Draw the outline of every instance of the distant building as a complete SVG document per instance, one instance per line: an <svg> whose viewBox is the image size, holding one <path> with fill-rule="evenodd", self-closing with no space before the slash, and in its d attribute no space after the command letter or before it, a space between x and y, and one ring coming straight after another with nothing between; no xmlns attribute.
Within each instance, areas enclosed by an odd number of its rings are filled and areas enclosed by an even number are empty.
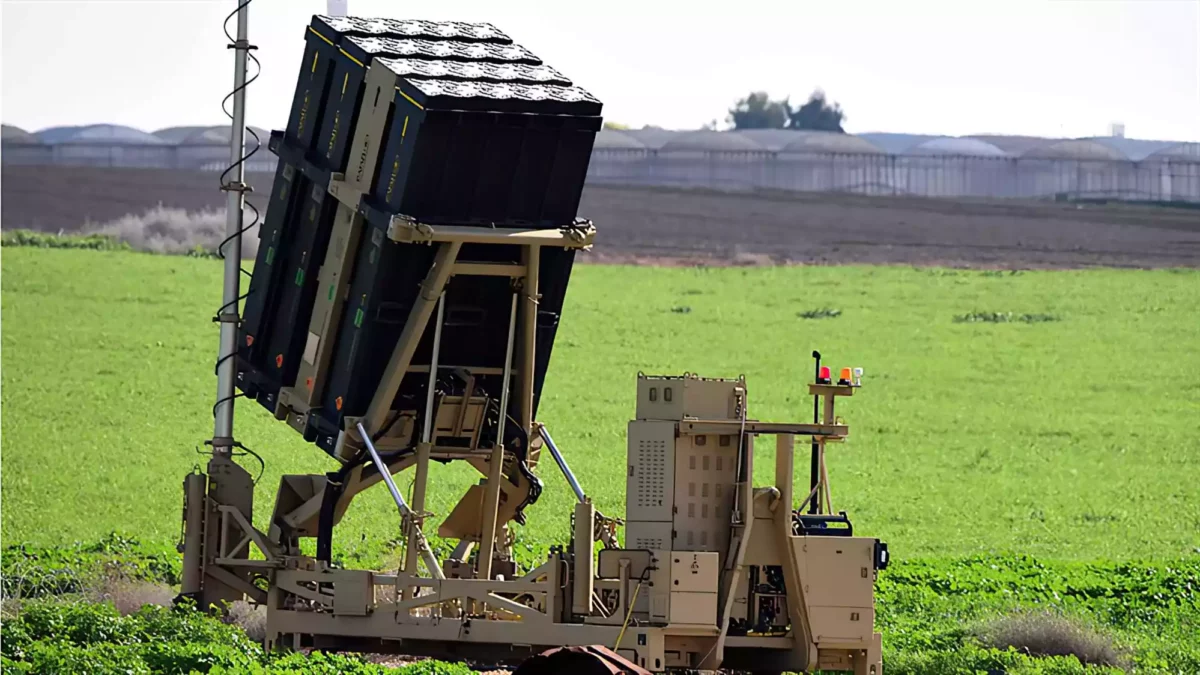
<svg viewBox="0 0 1200 675"><path fill-rule="evenodd" d="M596 136L588 178L593 183L671 186L739 190L841 191L937 197L1046 198L1073 197L1200 202L1200 143L1125 139L1123 125L1114 123L1108 136L1068 139L1000 135L946 136L893 133L844 134L828 132L763 129L737 131L641 129L603 129ZM4 164L48 164L223 171L228 165L229 127L175 126L150 133L124 126L100 124L46 129L32 133L5 124L0 155ZM245 167L252 172L274 172L276 158L262 146ZM255 148L254 133L265 147L269 132L255 127L247 136L247 150Z"/></svg>
<svg viewBox="0 0 1200 675"><path fill-rule="evenodd" d="M0 149L0 157L4 164L84 166L127 168L189 169L222 172L229 164L229 127L174 127L150 133L127 126L107 124L52 127L31 133L9 125L4 125L3 145ZM263 146L247 166L248 171L274 171L275 160ZM269 135L265 130L254 128L265 147ZM247 133L247 148L255 147L254 137Z"/></svg>

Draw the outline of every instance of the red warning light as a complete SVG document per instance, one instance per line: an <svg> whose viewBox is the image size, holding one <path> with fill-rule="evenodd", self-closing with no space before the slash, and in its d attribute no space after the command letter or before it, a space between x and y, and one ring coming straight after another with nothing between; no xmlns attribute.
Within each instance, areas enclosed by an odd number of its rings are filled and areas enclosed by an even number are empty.
<svg viewBox="0 0 1200 675"><path fill-rule="evenodd" d="M276 357L275 361L277 366L277 368L281 368L283 364L283 355L279 353Z"/></svg>
<svg viewBox="0 0 1200 675"><path fill-rule="evenodd" d="M245 341L246 341L246 345L247 347L252 346L252 345L254 341L254 337L251 335L247 335Z"/></svg>
<svg viewBox="0 0 1200 675"><path fill-rule="evenodd" d="M829 384L831 380L831 373L830 368L826 366L822 366L819 370L818 380L818 384Z"/></svg>

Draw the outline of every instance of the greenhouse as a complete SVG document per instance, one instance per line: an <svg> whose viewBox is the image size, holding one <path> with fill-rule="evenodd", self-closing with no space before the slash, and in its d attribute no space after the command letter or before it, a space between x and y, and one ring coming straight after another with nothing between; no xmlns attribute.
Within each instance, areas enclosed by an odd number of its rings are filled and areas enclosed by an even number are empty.
<svg viewBox="0 0 1200 675"><path fill-rule="evenodd" d="M980 134L961 137L883 132L852 134L782 129L716 130L672 130L650 127L638 129L604 129L596 135L587 177L592 184L639 185L741 190L843 191L866 194L947 197L1058 198L1065 196L1139 200L1200 202L1200 143L1107 137L1069 139ZM54 127L32 132L4 124L3 164L49 164L223 171L228 165L228 126L176 126L148 132L117 124ZM248 172L274 171L275 156L262 147L247 163ZM264 145L270 132L252 127ZM253 135L247 133L247 148L255 147Z"/></svg>

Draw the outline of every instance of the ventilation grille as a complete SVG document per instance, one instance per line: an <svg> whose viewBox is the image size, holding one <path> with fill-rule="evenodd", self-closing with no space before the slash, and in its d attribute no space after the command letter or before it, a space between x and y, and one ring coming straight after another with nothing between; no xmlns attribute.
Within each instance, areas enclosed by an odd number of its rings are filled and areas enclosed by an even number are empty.
<svg viewBox="0 0 1200 675"><path fill-rule="evenodd" d="M637 459L635 503L639 507L653 508L664 506L665 486L667 467L667 443L662 440L640 440L637 445Z"/></svg>
<svg viewBox="0 0 1200 675"><path fill-rule="evenodd" d="M638 536L633 541L631 548L636 549L663 550L669 549L669 547L662 537Z"/></svg>

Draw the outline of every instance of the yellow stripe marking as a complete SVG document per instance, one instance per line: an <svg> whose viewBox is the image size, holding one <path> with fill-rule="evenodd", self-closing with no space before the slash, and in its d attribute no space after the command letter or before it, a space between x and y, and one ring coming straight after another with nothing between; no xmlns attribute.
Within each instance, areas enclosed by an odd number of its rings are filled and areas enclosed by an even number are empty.
<svg viewBox="0 0 1200 675"><path fill-rule="evenodd" d="M341 96L344 97L347 88L348 82L348 73L346 73L344 77L343 86L341 92Z"/></svg>
<svg viewBox="0 0 1200 675"><path fill-rule="evenodd" d="M404 92L402 90L398 85L395 90L400 93L403 97L419 109L423 111L424 107L422 106Z"/></svg>
<svg viewBox="0 0 1200 675"><path fill-rule="evenodd" d="M405 137L409 120L409 116L406 115L403 126L402 131L402 139Z"/></svg>
<svg viewBox="0 0 1200 675"><path fill-rule="evenodd" d="M339 48L340 52L352 61L361 67L364 67L362 62L357 59L353 56L348 53L343 49Z"/></svg>
<svg viewBox="0 0 1200 675"><path fill-rule="evenodd" d="M312 65L312 72L315 73L315 72L317 65L319 55L316 53L314 53L314 57Z"/></svg>
<svg viewBox="0 0 1200 675"><path fill-rule="evenodd" d="M331 40L320 33L310 26L308 29L311 32L316 35L330 45L333 46L334 44Z"/></svg>

